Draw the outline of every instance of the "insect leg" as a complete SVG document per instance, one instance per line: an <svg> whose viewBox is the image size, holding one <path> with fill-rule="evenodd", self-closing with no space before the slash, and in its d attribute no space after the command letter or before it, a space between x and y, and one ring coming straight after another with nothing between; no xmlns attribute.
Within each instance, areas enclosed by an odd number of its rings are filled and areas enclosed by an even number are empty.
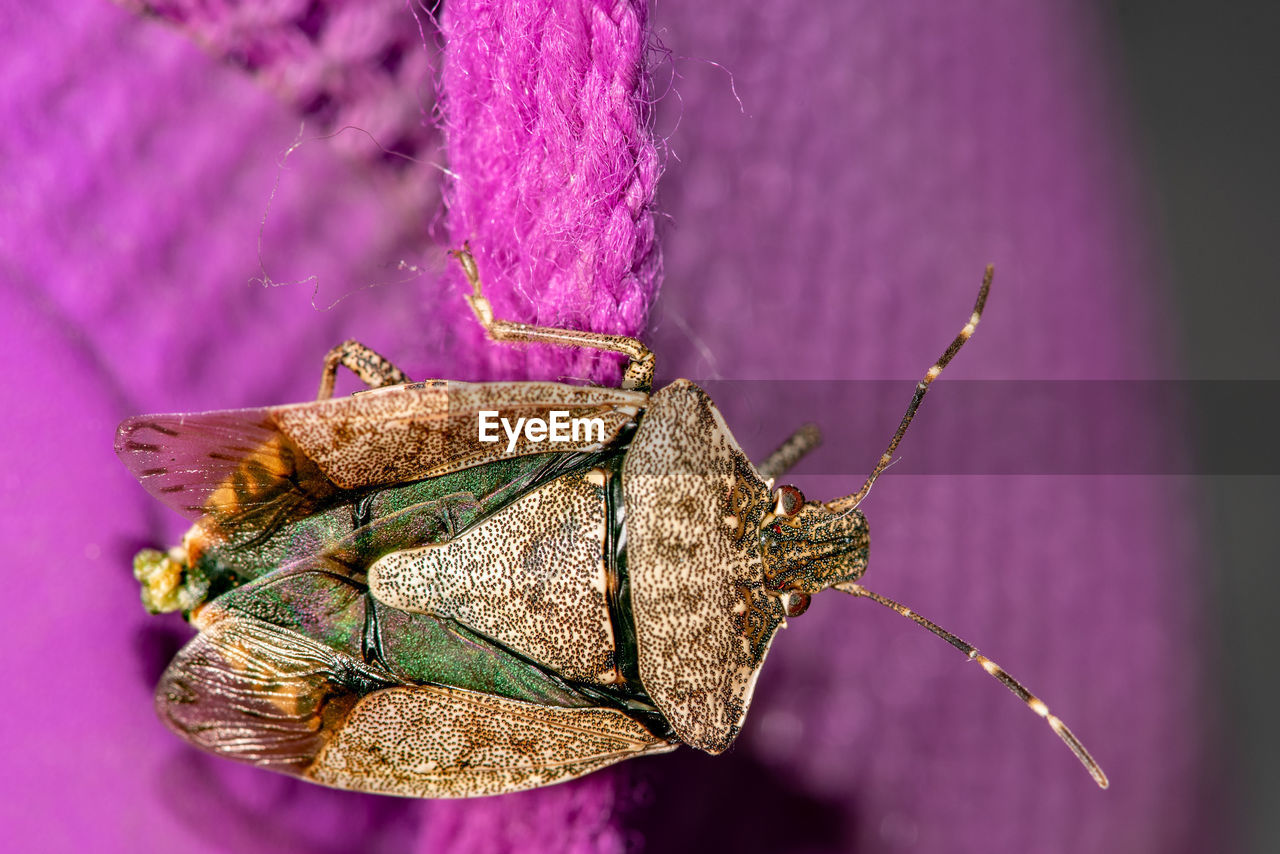
<svg viewBox="0 0 1280 854"><path fill-rule="evenodd" d="M483 295L477 264L465 243L463 248L452 253L459 262L474 292L466 297L477 318L492 341L543 343L620 353L628 357L621 388L646 391L651 387L654 373L655 356L645 345L635 338L586 331L529 325L495 318L491 305Z"/></svg>
<svg viewBox="0 0 1280 854"><path fill-rule="evenodd" d="M929 368L924 377L917 385L915 393L888 447L863 485L857 493L827 503L827 507L836 513L856 508L869 492L876 479L891 463L893 454L903 437L929 387L973 333L980 320L994 275L994 265L988 265L986 269L974 309L969 320L935 364Z"/></svg>
<svg viewBox="0 0 1280 854"><path fill-rule="evenodd" d="M375 598L366 590L364 594L365 620L361 638L362 656L366 664L377 664L385 667L381 629L377 613L378 604Z"/></svg>
<svg viewBox="0 0 1280 854"><path fill-rule="evenodd" d="M786 473L808 453L821 444L821 433L816 424L808 423L800 427L761 463L756 468L766 480L771 480Z"/></svg>
<svg viewBox="0 0 1280 854"><path fill-rule="evenodd" d="M325 400L332 397L338 366L345 366L358 376L360 380L371 388L378 388L406 383L410 381L406 375L379 354L354 339L348 339L328 352L325 358L317 400Z"/></svg>

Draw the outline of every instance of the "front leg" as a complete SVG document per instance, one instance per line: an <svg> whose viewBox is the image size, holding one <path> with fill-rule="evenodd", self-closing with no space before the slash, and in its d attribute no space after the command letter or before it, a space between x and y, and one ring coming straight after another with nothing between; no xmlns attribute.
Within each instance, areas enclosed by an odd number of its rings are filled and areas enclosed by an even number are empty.
<svg viewBox="0 0 1280 854"><path fill-rule="evenodd" d="M491 340L496 341L545 343L585 349L592 349L623 354L629 358L620 388L648 391L653 383L655 356L642 342L635 338L578 330L536 326L495 318L492 307L483 293L477 266L468 246L464 244L463 248L452 253L459 262L472 288L472 293L466 297L475 315Z"/></svg>

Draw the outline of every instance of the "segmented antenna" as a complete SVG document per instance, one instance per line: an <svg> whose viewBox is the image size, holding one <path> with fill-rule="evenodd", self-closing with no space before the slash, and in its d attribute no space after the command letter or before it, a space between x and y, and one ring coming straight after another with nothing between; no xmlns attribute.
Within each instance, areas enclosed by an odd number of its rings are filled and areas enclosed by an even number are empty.
<svg viewBox="0 0 1280 854"><path fill-rule="evenodd" d="M894 452L903 438L930 385L943 370L973 333L980 320L994 275L994 265L987 265L973 312L969 320L935 364L929 368L924 377L917 385L914 396L886 450L858 493L826 503L828 508L838 513L856 508L869 492L876 479L889 466Z"/></svg>
<svg viewBox="0 0 1280 854"><path fill-rule="evenodd" d="M1051 713L1046 705L994 662L979 653L975 647L961 639L903 605L869 590L856 583L849 582L832 586L853 596L868 598L912 620L966 654L969 659L977 661L987 673L996 678L1048 723L1084 766L1099 787L1106 789L1109 785L1106 775L1081 743L1061 720Z"/></svg>

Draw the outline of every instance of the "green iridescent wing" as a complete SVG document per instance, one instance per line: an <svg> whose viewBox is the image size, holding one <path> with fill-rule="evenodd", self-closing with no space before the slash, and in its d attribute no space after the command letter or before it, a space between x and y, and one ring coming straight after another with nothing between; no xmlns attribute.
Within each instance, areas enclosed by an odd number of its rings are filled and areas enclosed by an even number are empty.
<svg viewBox="0 0 1280 854"><path fill-rule="evenodd" d="M504 460L411 484L352 495L322 510L296 519L272 518L272 526L263 528L251 518L227 529L215 527L208 532L200 522L201 537L187 536L189 572L208 587L208 599L295 562L321 555L343 565L347 574L361 577L366 567L381 556L397 550L446 541L507 504L510 500L567 470L591 462L593 454L541 454Z"/></svg>
<svg viewBox="0 0 1280 854"><path fill-rule="evenodd" d="M362 662L389 684L436 683L524 700L569 706L590 704L582 695L553 674L515 655L454 621L427 614L414 614L388 607L369 595L366 586L349 576L343 566L327 558L315 558L286 567L221 596L201 609L192 621L204 632L228 619L256 621L306 639L350 660Z"/></svg>

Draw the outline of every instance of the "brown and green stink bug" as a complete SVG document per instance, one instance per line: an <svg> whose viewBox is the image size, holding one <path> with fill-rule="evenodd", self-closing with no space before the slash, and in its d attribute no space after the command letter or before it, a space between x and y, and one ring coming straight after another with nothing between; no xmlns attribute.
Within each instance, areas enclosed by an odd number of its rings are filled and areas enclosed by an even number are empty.
<svg viewBox="0 0 1280 854"><path fill-rule="evenodd" d="M764 657L777 630L805 610L812 595L829 587L891 607L958 647L1042 715L1104 788L1107 778L1077 740L1046 706L974 648L911 611L862 587L870 535L858 505L891 459L927 389L978 324L993 274L988 268L971 319L922 381L885 453L858 493L821 504L773 481L819 442L815 428L803 427L758 467L748 461L705 392L686 380L651 393L654 356L635 339L495 320L469 251L456 253L472 286L471 307L493 341L549 343L621 353L629 358L620 389L541 382L412 382L373 351L349 341L328 354L317 401L259 409L132 418L120 427L116 451L149 492L195 521L181 544L168 552L143 551L134 562L146 606L153 612L181 610L200 632L169 665L156 691L158 713L181 737L215 753L340 788L419 797L465 797L510 792L570 779L627 758L689 745L714 754L727 749L743 723ZM373 389L333 400L334 376L344 364Z"/></svg>

